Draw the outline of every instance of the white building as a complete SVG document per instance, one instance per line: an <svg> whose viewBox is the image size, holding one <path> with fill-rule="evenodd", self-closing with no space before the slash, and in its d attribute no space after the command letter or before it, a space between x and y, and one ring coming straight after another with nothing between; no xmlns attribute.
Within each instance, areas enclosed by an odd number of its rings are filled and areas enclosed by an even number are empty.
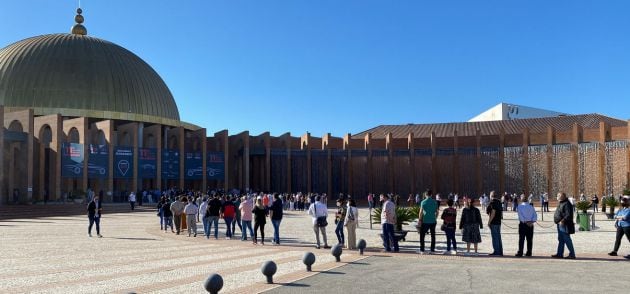
<svg viewBox="0 0 630 294"><path fill-rule="evenodd" d="M569 115L569 114L559 112L536 108L513 104L507 103L500 103L469 120L469 122L490 121L510 120L517 119L539 118L548 117L553 117Z"/></svg>

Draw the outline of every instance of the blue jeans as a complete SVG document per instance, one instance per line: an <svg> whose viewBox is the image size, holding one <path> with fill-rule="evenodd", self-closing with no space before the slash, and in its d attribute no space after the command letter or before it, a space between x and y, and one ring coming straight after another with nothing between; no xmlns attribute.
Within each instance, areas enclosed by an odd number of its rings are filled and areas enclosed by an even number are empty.
<svg viewBox="0 0 630 294"><path fill-rule="evenodd" d="M218 238L218 231L219 217L217 216L209 216L208 219L209 228L209 232L210 234L212 230L211 229L213 225L214 227L214 235L215 239Z"/></svg>
<svg viewBox="0 0 630 294"><path fill-rule="evenodd" d="M251 236L253 237L254 235L252 227L252 222L251 220L247 221L243 220L242 223L242 227L243 227L241 240L247 240L247 228L249 231Z"/></svg>
<svg viewBox="0 0 630 294"><path fill-rule="evenodd" d="M493 254L498 255L503 255L502 241L501 236L501 225L489 225L491 233L493 250Z"/></svg>
<svg viewBox="0 0 630 294"><path fill-rule="evenodd" d="M203 217L202 220L204 231L204 235L207 237L205 238L209 238L210 234L210 221L208 217Z"/></svg>
<svg viewBox="0 0 630 294"><path fill-rule="evenodd" d="M172 232L174 228L173 225L173 217L171 216L165 216L164 219L164 231L167 231L167 229L170 225Z"/></svg>
<svg viewBox="0 0 630 294"><path fill-rule="evenodd" d="M399 251L398 241L395 239L394 234L394 225L392 224L384 223L386 224L382 224L383 244L384 247L386 251L392 251L392 249L389 243L393 243L394 251Z"/></svg>
<svg viewBox="0 0 630 294"><path fill-rule="evenodd" d="M279 244L279 228L281 221L282 220L271 220L274 229L274 233L273 242L276 242L274 243Z"/></svg>
<svg viewBox="0 0 630 294"><path fill-rule="evenodd" d="M232 222L233 218L229 217L224 217L224 220L226 224L226 237L231 238L232 236Z"/></svg>
<svg viewBox="0 0 630 294"><path fill-rule="evenodd" d="M338 239L339 244L344 244L345 239L344 232L344 222L345 221L341 220L336 225L335 233Z"/></svg>
<svg viewBox="0 0 630 294"><path fill-rule="evenodd" d="M96 227L96 230L97 234L100 234L100 217L92 216L88 215L89 221L88 233L91 234L92 227L95 223Z"/></svg>
<svg viewBox="0 0 630 294"><path fill-rule="evenodd" d="M446 228L445 231L447 242L446 240L447 246L447 251L449 251L451 250L451 246L455 251L457 248L457 243L455 237L455 228Z"/></svg>
<svg viewBox="0 0 630 294"><path fill-rule="evenodd" d="M557 256L563 256L564 252L564 250L565 244L569 251L569 256L574 257L575 257L575 253L571 237L568 233L565 226L559 224L557 225L558 235L558 239L559 243L557 249Z"/></svg>

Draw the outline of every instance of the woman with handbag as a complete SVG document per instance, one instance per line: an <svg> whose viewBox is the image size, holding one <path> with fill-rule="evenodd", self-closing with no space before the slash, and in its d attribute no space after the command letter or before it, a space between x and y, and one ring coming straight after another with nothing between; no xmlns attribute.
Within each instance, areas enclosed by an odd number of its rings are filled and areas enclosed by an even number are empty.
<svg viewBox="0 0 630 294"><path fill-rule="evenodd" d="M447 202L448 208L444 209L441 216L443 223L440 229L445 232L446 237L447 251L443 254L450 254L455 255L457 252L457 243L455 237L456 224L457 210L453 208L454 202L451 198ZM451 248L453 249L451 252Z"/></svg>
<svg viewBox="0 0 630 294"><path fill-rule="evenodd" d="M267 209L263 204L261 197L259 196L256 201L256 204L252 212L254 215L255 224L254 227L253 244L257 246L257 233L259 227L260 229L261 245L264 245L264 227L266 223L266 218L268 213Z"/></svg>
<svg viewBox="0 0 630 294"><path fill-rule="evenodd" d="M356 249L356 229L358 225L359 214L354 199L349 199L347 206L347 210L344 224L345 224L348 233L346 240L346 248L352 250Z"/></svg>

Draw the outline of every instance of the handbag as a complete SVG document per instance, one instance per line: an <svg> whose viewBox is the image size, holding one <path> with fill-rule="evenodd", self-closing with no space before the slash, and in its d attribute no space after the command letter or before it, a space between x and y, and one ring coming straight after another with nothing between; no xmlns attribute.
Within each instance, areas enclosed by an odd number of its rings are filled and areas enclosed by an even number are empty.
<svg viewBox="0 0 630 294"><path fill-rule="evenodd" d="M442 224L440 229L443 231L445 231L447 228L447 224L444 223Z"/></svg>

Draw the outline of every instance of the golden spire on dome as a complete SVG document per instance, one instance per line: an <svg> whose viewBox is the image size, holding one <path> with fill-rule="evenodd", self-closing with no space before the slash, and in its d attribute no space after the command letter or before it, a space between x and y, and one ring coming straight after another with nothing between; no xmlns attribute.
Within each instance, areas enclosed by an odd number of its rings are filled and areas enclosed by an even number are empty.
<svg viewBox="0 0 630 294"><path fill-rule="evenodd" d="M82 14L82 9L78 7L77 11L77 15L75 16L75 20L76 24L72 26L71 33L77 35L87 35L87 30L82 24L84 21L84 17L80 14Z"/></svg>

